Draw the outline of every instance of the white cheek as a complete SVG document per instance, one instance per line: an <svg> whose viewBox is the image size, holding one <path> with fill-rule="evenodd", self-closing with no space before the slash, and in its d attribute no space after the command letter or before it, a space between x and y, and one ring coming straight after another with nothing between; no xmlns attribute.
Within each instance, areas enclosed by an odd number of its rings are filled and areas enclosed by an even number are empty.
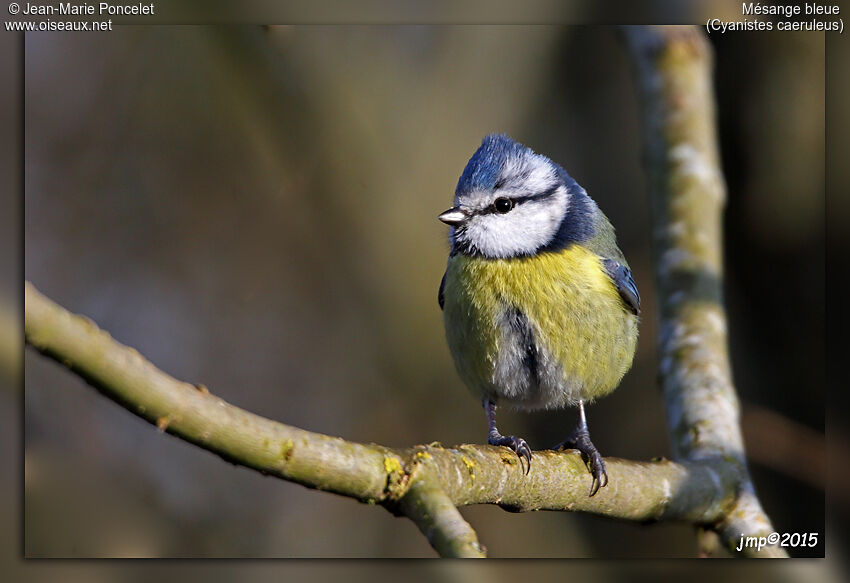
<svg viewBox="0 0 850 583"><path fill-rule="evenodd" d="M562 188L544 203L526 202L505 215L489 214L476 217L468 226L466 236L484 256L493 258L532 254L552 240L558 229L567 206L566 194Z"/></svg>

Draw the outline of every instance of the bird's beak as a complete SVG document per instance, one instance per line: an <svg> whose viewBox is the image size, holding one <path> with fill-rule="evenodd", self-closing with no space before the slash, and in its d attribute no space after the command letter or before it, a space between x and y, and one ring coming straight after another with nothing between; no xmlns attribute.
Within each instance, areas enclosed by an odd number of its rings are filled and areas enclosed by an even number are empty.
<svg viewBox="0 0 850 583"><path fill-rule="evenodd" d="M454 226L461 224L468 218L465 212L458 207L454 207L444 212L438 216L438 219L447 225Z"/></svg>

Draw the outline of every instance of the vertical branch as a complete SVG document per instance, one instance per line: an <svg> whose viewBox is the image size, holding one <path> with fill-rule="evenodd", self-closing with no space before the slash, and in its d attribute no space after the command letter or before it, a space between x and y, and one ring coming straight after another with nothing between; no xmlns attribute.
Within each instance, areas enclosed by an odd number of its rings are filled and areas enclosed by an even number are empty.
<svg viewBox="0 0 850 583"><path fill-rule="evenodd" d="M681 26L662 27L626 27L626 39L633 64L641 104L645 153L653 226L652 241L660 309L659 374L667 410L667 417L674 457L679 460L723 459L739 468L740 483L736 505L714 528L727 548L735 550L741 536L766 536L773 530L757 499L748 472L739 420L739 402L733 385L727 349L726 319L722 295L722 215L726 191L719 165L711 73L712 61L709 43L698 28ZM743 550L755 556L785 556L781 548L767 547L757 552L751 548Z"/></svg>

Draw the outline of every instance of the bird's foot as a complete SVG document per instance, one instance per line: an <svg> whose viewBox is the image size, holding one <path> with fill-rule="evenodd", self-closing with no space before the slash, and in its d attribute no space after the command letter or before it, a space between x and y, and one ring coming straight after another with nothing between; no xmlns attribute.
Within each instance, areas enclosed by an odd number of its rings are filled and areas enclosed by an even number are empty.
<svg viewBox="0 0 850 583"><path fill-rule="evenodd" d="M577 428L567 439L553 448L554 450L575 449L579 451L588 465L592 476L592 481L589 496L592 497L597 493L600 487L608 486L608 477L606 467L603 458L591 440L588 432L586 428Z"/></svg>
<svg viewBox="0 0 850 583"><path fill-rule="evenodd" d="M491 433L488 439L488 444L496 446L503 446L507 447L516 453L520 459L521 466L523 458L526 462L525 474L528 474L530 470L532 451L530 447L524 439L514 436L503 436L497 433L495 434Z"/></svg>

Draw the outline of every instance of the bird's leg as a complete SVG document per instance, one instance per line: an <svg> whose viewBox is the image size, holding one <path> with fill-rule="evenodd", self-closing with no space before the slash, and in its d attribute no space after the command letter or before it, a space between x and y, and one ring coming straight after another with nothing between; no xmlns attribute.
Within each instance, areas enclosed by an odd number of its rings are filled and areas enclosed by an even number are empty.
<svg viewBox="0 0 850 583"><path fill-rule="evenodd" d="M521 463L524 458L527 461L526 474L530 471L530 467L532 455L532 450L524 439L513 436L502 436L499 432L496 425L495 414L496 406L494 402L485 397L483 400L483 405L487 415L489 428L488 444L496 446L505 446L511 449L520 457Z"/></svg>
<svg viewBox="0 0 850 583"><path fill-rule="evenodd" d="M577 449L589 463L592 476L592 481L589 496L594 496L598 491L600 487L607 486L608 482L608 477L604 460L590 438L585 413L583 400L579 400L579 422L577 426L567 439L553 448L554 450L568 449Z"/></svg>

